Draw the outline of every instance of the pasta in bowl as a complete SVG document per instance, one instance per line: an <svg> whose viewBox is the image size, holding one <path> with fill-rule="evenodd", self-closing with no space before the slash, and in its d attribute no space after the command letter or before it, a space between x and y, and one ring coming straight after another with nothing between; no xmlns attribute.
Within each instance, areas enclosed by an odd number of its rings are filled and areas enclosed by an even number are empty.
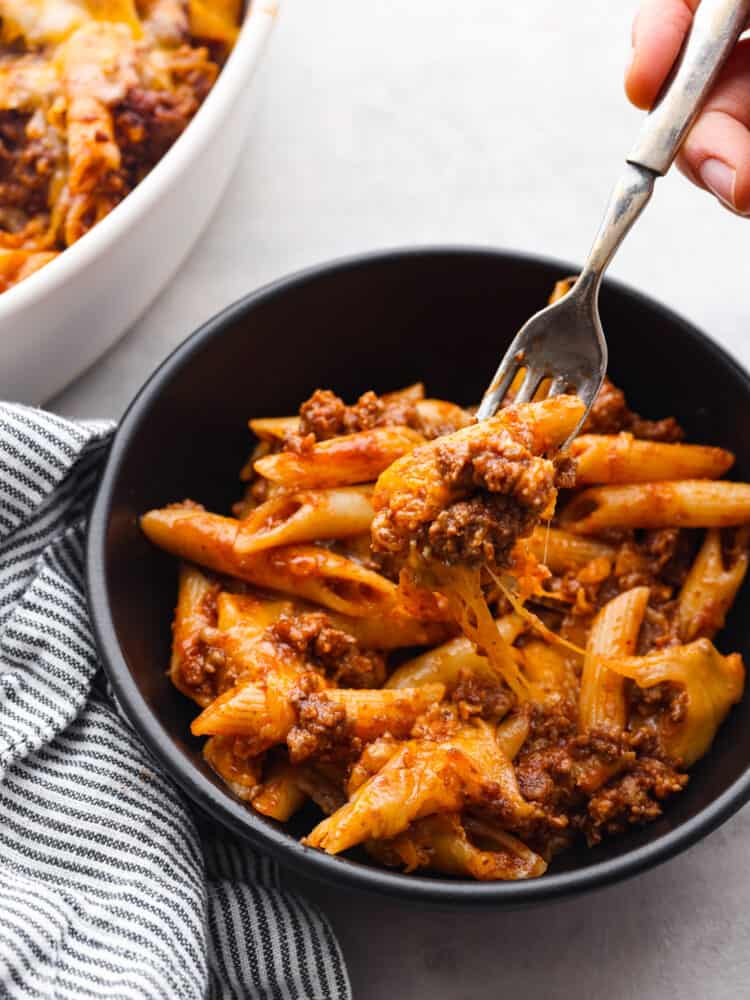
<svg viewBox="0 0 750 1000"><path fill-rule="evenodd" d="M10 0L0 5L0 134L3 150L0 179L0 336L3 347L0 395L36 404L54 395L112 345L141 314L175 272L216 208L250 128L249 103L256 99L251 83L271 35L279 0L256 0L242 6L231 0Z"/></svg>
<svg viewBox="0 0 750 1000"><path fill-rule="evenodd" d="M250 420L258 442L242 473L246 488L230 514L211 513L191 500L148 511L140 523L149 540L181 559L169 677L200 710L191 724L208 763L248 809L285 823L310 800L324 815L306 831L305 845L335 855L360 846L380 865L487 881L537 878L559 854L581 841L591 845L657 818L688 782L688 769L709 751L723 719L744 693L744 666L739 653L721 654L713 643L748 569L750 485L723 480L734 455L719 447L688 443L675 419L647 420L630 411L620 390L607 382L582 432L565 455L558 452L583 413L579 399L564 396L506 408L482 424L456 403L426 397L421 383L380 396L368 391L350 406L328 389L315 391L296 416Z"/></svg>
<svg viewBox="0 0 750 1000"><path fill-rule="evenodd" d="M316 591L300 596L235 578L226 563L219 570L185 559L200 583L220 584L206 625L240 623L253 641L283 616L318 613L350 638L336 655L349 661L348 674L318 665L328 691L399 690L440 683L447 688L436 705L454 710L459 671L486 663L447 609L447 597L423 605L427 568L414 566L405 582L384 564L400 554L369 555L377 470L366 480L340 487L308 481L292 495L248 466L251 416L257 441L266 441L264 458L299 474L299 452L272 442L298 429L300 403L312 396L316 386L330 386L350 405L373 386L385 392L423 380L429 399L414 399L423 429L404 416L377 429L392 466L397 448L420 447L472 423L470 409L434 399L475 402L511 333L574 265L494 250L438 248L381 252L321 265L248 295L190 336L140 390L118 428L91 513L86 568L89 606L105 670L121 708L165 772L200 809L235 836L301 874L327 883L389 893L404 901L511 907L581 892L641 872L704 837L750 798L750 700L741 697L718 726L709 751L688 769L689 781L659 803L661 815L587 847L585 830L546 860L535 840L509 833L548 865L543 877L478 879L474 874L447 875L394 855L377 859L361 844L335 855L301 842L344 801L341 785L322 810L314 801L330 786L319 779L287 821L275 820L249 803L256 781L237 795L202 753L211 736L192 736L191 724L215 698L211 680L198 702L177 688L168 674L181 561L148 540L139 525L143 513L189 497L244 530L222 554L274 569L274 552L292 546L317 556ZM633 413L619 390L608 384L587 435L618 437L617 460L631 434L643 462L653 445L693 442L676 481L750 481L750 376L689 322L633 291L609 281L602 290L602 314L609 342L611 379L625 388ZM524 594L513 579L534 583L530 559L492 571L523 607L502 606L483 583L493 621L500 614L503 637L553 690L566 690L558 674L560 656L577 662L572 698L579 697L586 632L568 635L573 651L546 637L524 619L528 610L557 635L560 609L595 604L596 580L575 581L575 570L620 548L624 540L609 530L588 535L560 522L571 501L586 490L627 486L594 482L602 449L588 449L586 462L577 456L581 485L572 491L558 482L555 520L542 519L523 543L549 570L543 601ZM419 820L418 856L425 858L424 839L455 847L465 834L471 851L500 854L500 862L533 871L535 864L498 846L505 830L468 805L460 814L437 813ZM750 588L740 585L724 626L709 640L721 657L750 655ZM716 528L721 547L702 545L710 528L682 528L690 544L683 557L691 567L699 553L719 575L740 573L742 560L733 559L735 527ZM627 546L617 568L624 589L657 588L640 571ZM305 637L296 630L270 638L294 662ZM383 742L374 741L351 786L374 771ZM340 525L346 508L351 534L335 538L322 529L322 515ZM258 753L265 766L290 756L286 742ZM381 624L383 606L394 596L410 610ZM322 449L330 457L360 427L348 426ZM649 714L662 691L658 683L645 692L638 714ZM243 466L261 485L247 498L237 473ZM649 602L641 632L644 642L658 627ZM321 537L312 541L306 527L315 501ZM518 776L520 754L511 760L522 797L531 800L526 779ZM355 579L337 579L343 560L358 564ZM676 676L688 663L662 660L658 668ZM675 593L684 586L685 564L676 578L662 569ZM660 528L630 529L639 545ZM360 599L378 612L358 617L351 612ZM506 721L519 712L498 702L493 710ZM660 546L645 553L644 566L655 568ZM297 574L312 564L305 558L286 565ZM212 742L217 752L235 739L220 736ZM323 623L306 621L307 636ZM435 680L435 657L446 679ZM465 684L458 700L472 702ZM617 596L600 586L599 599ZM399 689L400 668L410 667Z"/></svg>
<svg viewBox="0 0 750 1000"><path fill-rule="evenodd" d="M187 126L214 83L238 33L242 6L239 0L5 0L0 7L0 133L3 145L3 163L0 172L0 293L28 277L93 228L144 178Z"/></svg>

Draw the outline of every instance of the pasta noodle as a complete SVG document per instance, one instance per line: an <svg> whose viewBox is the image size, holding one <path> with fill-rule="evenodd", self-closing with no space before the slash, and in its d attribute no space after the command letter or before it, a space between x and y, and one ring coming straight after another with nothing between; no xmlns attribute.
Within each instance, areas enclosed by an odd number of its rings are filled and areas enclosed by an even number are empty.
<svg viewBox="0 0 750 1000"><path fill-rule="evenodd" d="M374 514L371 502L371 489L364 487L347 487L335 489L303 491L289 494L284 493L270 499L250 513L241 523L235 546L238 552L245 554L292 543L341 538L358 535L368 531Z"/></svg>
<svg viewBox="0 0 750 1000"><path fill-rule="evenodd" d="M279 822L286 822L301 808L307 799L307 795L300 785L298 770L285 759L281 757L275 760L254 790L252 797L252 804L255 810Z"/></svg>
<svg viewBox="0 0 750 1000"><path fill-rule="evenodd" d="M750 522L750 485L730 482L691 481L595 487L582 492L562 511L561 522L569 531L585 534L595 534L611 528L639 528L650 529L671 527L699 528L737 526Z"/></svg>
<svg viewBox="0 0 750 1000"><path fill-rule="evenodd" d="M685 694L685 707L678 719L662 712L657 719L665 745L674 758L682 761L685 766L690 766L708 751L718 728L732 705L740 699L744 686L744 666L738 653L723 658L708 639L698 639L688 645L673 647L641 657L619 657L610 661L609 670L636 681L639 688L647 690L658 684L671 683L677 685Z"/></svg>
<svg viewBox="0 0 750 1000"><path fill-rule="evenodd" d="M449 875L470 877L481 881L510 880L538 877L546 871L546 861L500 827L468 817L464 821L459 814L437 814L413 823L407 832L390 841L374 840L367 843L368 852L383 864L393 866L402 865L407 873L422 867ZM475 837L473 842L469 836L470 832Z"/></svg>
<svg viewBox="0 0 750 1000"><path fill-rule="evenodd" d="M723 627L725 618L745 577L748 566L748 543L750 537L747 529L741 529L735 541L735 551L727 557L723 551L721 535L718 529L708 529L701 548L680 591L678 616L680 637L685 643L700 637L712 638Z"/></svg>
<svg viewBox="0 0 750 1000"><path fill-rule="evenodd" d="M508 406L483 424L457 403L427 398L420 383L380 396L366 392L351 406L328 390L317 390L293 416L251 419L258 440L241 472L245 492L228 517L187 501L147 512L140 519L145 536L180 561L169 675L179 691L198 705L191 732L205 741L204 758L236 797L269 820L305 822L314 807L323 815L308 825L304 844L335 855L362 846L374 863L477 880L538 878L579 838L593 844L657 817L688 780L686 770L708 751L724 718L744 692L744 667L739 654L721 655L713 644L744 580L750 557L750 485L722 480L734 461L725 449L686 443L675 419L647 420L629 410L621 392L606 381L581 435L565 455L558 452L582 417L582 401L567 395ZM234 23L235 6L191 3L189 17L205 34ZM147 31L170 21L170 0L157 0L138 7Z"/></svg>
<svg viewBox="0 0 750 1000"><path fill-rule="evenodd" d="M287 546L280 549L263 550L246 556L237 551L236 544L239 522L188 507L177 506L147 513L141 520L142 528L150 539L174 554L212 569L248 582L316 602L336 611L355 616L365 616L377 613L393 613L399 610L398 592L394 584L380 575L326 549L314 546Z"/></svg>
<svg viewBox="0 0 750 1000"><path fill-rule="evenodd" d="M307 452L298 453L284 451L261 458L253 464L257 474L283 486L301 489L321 489L370 482L397 459L414 449L423 439L419 433L409 428L381 427L317 443Z"/></svg>
<svg viewBox="0 0 750 1000"><path fill-rule="evenodd" d="M579 536L557 528L552 528L548 526L536 528L527 542L527 546L536 559L555 573L564 573L570 570L579 570L594 560L601 558L614 558L615 551L613 547L607 544Z"/></svg>
<svg viewBox="0 0 750 1000"><path fill-rule="evenodd" d="M635 649L649 597L649 590L645 587L639 587L621 594L606 604L593 623L589 637L581 680L580 703L580 720L584 729L592 729L603 726L610 726L622 730L627 720L627 710L624 688L621 677L607 667L606 662L610 658L631 654Z"/></svg>
<svg viewBox="0 0 750 1000"><path fill-rule="evenodd" d="M386 687L393 688L413 687L433 683L441 683L450 689L456 687L462 675L470 674L487 678L494 678L495 673L487 657L479 654L474 644L465 636L459 636L403 664L393 672L386 683ZM510 646L524 629L524 623L513 613L495 622L500 638Z"/></svg>
<svg viewBox="0 0 750 1000"><path fill-rule="evenodd" d="M636 439L632 433L624 432L617 435L582 435L572 442L570 452L577 462L576 479L578 485L652 482L665 480L714 479L724 475L733 463L735 457L724 449L688 444L673 444Z"/></svg>

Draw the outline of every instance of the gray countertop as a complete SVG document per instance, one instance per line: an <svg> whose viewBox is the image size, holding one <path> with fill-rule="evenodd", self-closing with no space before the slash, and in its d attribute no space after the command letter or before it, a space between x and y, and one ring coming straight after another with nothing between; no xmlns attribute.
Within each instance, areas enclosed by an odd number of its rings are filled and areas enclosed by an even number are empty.
<svg viewBox="0 0 750 1000"><path fill-rule="evenodd" d="M243 293L286 272L331 257L374 247L443 242L499 245L580 260L592 238L611 185L636 132L639 114L625 104L621 84L635 2L532 0L517 5L485 0L460 5L444 0L285 0L269 56L256 81L257 105L249 141L234 179L200 245L151 309L107 356L48 405L65 415L117 417L151 369L200 322ZM553 998L678 996L686 1000L747 996L749 976L750 883L744 845L750 814L746 809L701 845L651 873L582 899L515 913L430 911L312 884L303 886L329 916L340 938L358 1000L395 997L465 1000L515 996ZM653 203L617 258L612 273L682 312L750 365L750 297L746 294L749 223L731 216L676 176L659 183Z"/></svg>

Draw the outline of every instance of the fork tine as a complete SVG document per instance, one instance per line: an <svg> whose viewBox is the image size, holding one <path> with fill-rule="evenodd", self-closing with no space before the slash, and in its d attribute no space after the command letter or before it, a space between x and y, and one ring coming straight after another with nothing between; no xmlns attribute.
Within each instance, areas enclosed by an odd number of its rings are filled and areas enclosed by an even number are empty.
<svg viewBox="0 0 750 1000"><path fill-rule="evenodd" d="M583 379L580 385L576 387L576 392L586 405L587 409L590 408L597 396L601 386L602 378L596 376Z"/></svg>
<svg viewBox="0 0 750 1000"><path fill-rule="evenodd" d="M476 414L477 420L481 421L493 416L497 411L520 367L518 360L513 352L509 351L503 359L489 387L483 397Z"/></svg>
<svg viewBox="0 0 750 1000"><path fill-rule="evenodd" d="M569 382L566 388L571 392L575 392L584 403L586 407L586 411L576 427L567 439L561 446L560 450L565 451L584 426L588 417L590 408L599 391L602 379L599 375L584 378L579 385L574 385Z"/></svg>
<svg viewBox="0 0 750 1000"><path fill-rule="evenodd" d="M528 367L521 386L514 399L514 403L518 404L530 402L544 377L544 373L542 369L538 368Z"/></svg>

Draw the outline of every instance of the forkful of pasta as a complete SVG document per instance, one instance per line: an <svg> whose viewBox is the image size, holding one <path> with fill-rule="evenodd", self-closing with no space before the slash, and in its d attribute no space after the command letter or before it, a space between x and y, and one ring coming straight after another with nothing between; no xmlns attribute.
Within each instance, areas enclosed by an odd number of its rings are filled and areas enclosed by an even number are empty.
<svg viewBox="0 0 750 1000"><path fill-rule="evenodd" d="M750 0L702 0L695 14L691 30L669 81L647 119L612 195L602 223L580 276L565 294L527 321L513 340L481 402L477 415L480 422L494 415L513 385L515 403L527 403L547 390L548 396L577 393L586 408L571 437L579 431L604 381L607 364L607 347L599 314L598 302L601 280L613 256L650 199L657 178L667 173L717 76L750 17Z"/></svg>

